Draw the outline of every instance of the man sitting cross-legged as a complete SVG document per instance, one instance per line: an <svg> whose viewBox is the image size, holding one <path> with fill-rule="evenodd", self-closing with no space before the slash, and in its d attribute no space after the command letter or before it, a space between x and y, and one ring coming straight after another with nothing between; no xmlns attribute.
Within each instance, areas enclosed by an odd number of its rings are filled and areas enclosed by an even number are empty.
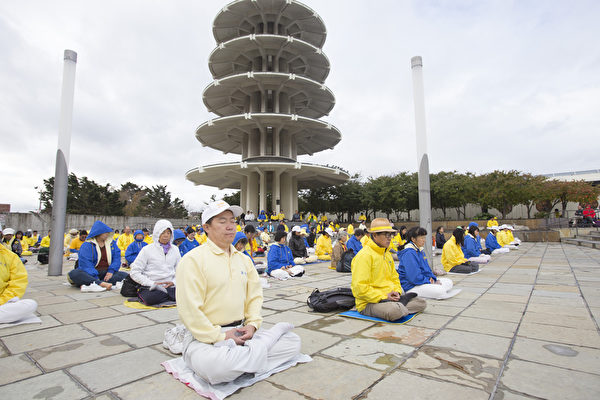
<svg viewBox="0 0 600 400"><path fill-rule="evenodd" d="M376 218L372 221L369 231L370 237L363 248L352 260L352 291L355 298L357 311L364 315L392 321L399 319L409 314L423 311L426 306L426 302L414 293L402 295L402 289L397 271L392 257L388 250L392 237L396 232L387 218Z"/></svg>
<svg viewBox="0 0 600 400"><path fill-rule="evenodd" d="M257 272L250 258L235 249L232 245L236 232L236 218L243 212L240 206L231 206L222 200L209 204L202 214L202 223L208 238L205 244L190 251L180 261L176 274L178 285L176 296L180 318L192 337L183 344L183 357L185 364L200 377L211 384L230 382L245 373L260 374L271 370L295 358L300 353L300 338L290 331L293 326L287 323L279 323L269 330L259 329L262 322L260 312L263 300L262 289Z"/></svg>

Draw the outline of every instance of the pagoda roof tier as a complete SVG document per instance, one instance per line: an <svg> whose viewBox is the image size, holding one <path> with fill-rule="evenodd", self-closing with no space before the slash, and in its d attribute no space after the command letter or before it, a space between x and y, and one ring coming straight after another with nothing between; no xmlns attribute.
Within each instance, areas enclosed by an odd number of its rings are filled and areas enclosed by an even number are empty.
<svg viewBox="0 0 600 400"><path fill-rule="evenodd" d="M225 42L234 38L251 34L268 33L290 36L301 39L318 47L322 47L326 38L326 29L323 21L314 11L307 6L294 0L236 0L224 7L217 15L213 23L213 35L218 43Z"/></svg>
<svg viewBox="0 0 600 400"><path fill-rule="evenodd" d="M268 90L278 93L284 93L292 107L291 113L310 118L319 118L329 113L335 105L335 99L333 93L324 85L316 81L289 73L263 72L248 72L216 80L204 90L203 99L208 110L220 116L242 114L247 111L252 95L257 92L264 93Z"/></svg>
<svg viewBox="0 0 600 400"><path fill-rule="evenodd" d="M320 48L302 40L293 37L269 34L253 34L235 38L219 44L209 56L209 69L213 77L217 79L229 75L252 71L255 59L271 55L279 59L284 60L288 67L288 72L307 77L320 82L324 82L329 73L330 67L329 60Z"/></svg>
<svg viewBox="0 0 600 400"><path fill-rule="evenodd" d="M336 127L326 122L306 117L290 114L260 113L249 113L245 114L217 118L206 122L198 127L196 131L196 137L203 145L228 153L241 154L243 141L246 135L250 135L257 130L261 131L269 127L285 130L296 144L296 155L311 154L328 149L333 149L341 139L341 133Z"/></svg>
<svg viewBox="0 0 600 400"><path fill-rule="evenodd" d="M348 172L337 167L307 163L295 162L274 162L236 162L207 165L189 170L186 174L187 179L197 185L204 185L214 187L221 189L240 189L242 178L254 172L263 173L276 172L285 172L294 176L298 182L298 189L312 189L327 186L337 185L343 183L349 179ZM269 178L267 181L267 190L271 190Z"/></svg>

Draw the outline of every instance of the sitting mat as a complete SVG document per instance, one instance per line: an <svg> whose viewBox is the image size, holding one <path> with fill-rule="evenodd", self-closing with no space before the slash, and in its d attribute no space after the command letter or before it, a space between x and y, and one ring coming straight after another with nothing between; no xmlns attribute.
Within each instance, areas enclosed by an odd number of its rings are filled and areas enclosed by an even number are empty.
<svg viewBox="0 0 600 400"><path fill-rule="evenodd" d="M476 274L480 272L481 272L481 267L478 271L467 273L461 273L451 272L447 272L447 274L451 275L464 276Z"/></svg>
<svg viewBox="0 0 600 400"><path fill-rule="evenodd" d="M409 314L397 320L393 321L388 321L380 318L367 316L362 314L355 310L349 310L351 311L346 311L337 315L341 316L346 317L366 320L394 324L404 324L408 322L414 318L418 313L413 314Z"/></svg>
<svg viewBox="0 0 600 400"><path fill-rule="evenodd" d="M138 301L133 301L125 300L123 304L124 306L135 309L144 309L151 310L169 308L173 308L177 306L173 302L169 302L161 303L151 306L146 305Z"/></svg>

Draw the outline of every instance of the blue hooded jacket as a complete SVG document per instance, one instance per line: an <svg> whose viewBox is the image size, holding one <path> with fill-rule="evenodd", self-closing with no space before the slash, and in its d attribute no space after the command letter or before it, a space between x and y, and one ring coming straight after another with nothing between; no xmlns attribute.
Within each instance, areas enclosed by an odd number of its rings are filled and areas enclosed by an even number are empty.
<svg viewBox="0 0 600 400"><path fill-rule="evenodd" d="M290 248L286 245L276 243L270 246L267 259L268 265L267 274L274 270L279 269L285 266L290 265L294 266L295 265L293 256Z"/></svg>
<svg viewBox="0 0 600 400"><path fill-rule="evenodd" d="M132 264L143 247L148 244L144 241L144 234L142 230L136 230L134 233L134 241L127 248L125 254L125 258L129 264ZM142 237L139 241L137 238L138 233L142 235Z"/></svg>
<svg viewBox="0 0 600 400"><path fill-rule="evenodd" d="M173 242L174 242L180 239L186 239L186 235L179 229L175 229L174 231L173 238ZM183 250L181 246L183 243L182 241L179 246L178 246L181 257L182 256L185 254L184 249Z"/></svg>
<svg viewBox="0 0 600 400"><path fill-rule="evenodd" d="M195 240L190 240L186 237L179 247L180 251L180 253L182 256L193 249L199 246L200 244L194 239Z"/></svg>
<svg viewBox="0 0 600 400"><path fill-rule="evenodd" d="M462 246L462 250L464 254L464 257L468 259L472 257L478 257L482 254L481 253L478 246L477 245L477 239L469 234L467 234L464 238L464 246Z"/></svg>
<svg viewBox="0 0 600 400"><path fill-rule="evenodd" d="M79 251L78 262L78 268L95 278L95 283L99 284L102 282L99 278L98 270L95 268L99 261L95 242L90 241L103 233L111 233L113 230L101 221L96 221L93 225L88 235L86 242L83 243ZM113 274L118 271L121 265L121 256L120 250L110 235L105 243L106 243L105 247L110 251L111 257L111 261L107 271L108 272Z"/></svg>
<svg viewBox="0 0 600 400"><path fill-rule="evenodd" d="M496 236L492 233L490 232L487 236L485 240L485 244L487 249L491 251L502 248L502 247L498 242Z"/></svg>
<svg viewBox="0 0 600 400"><path fill-rule="evenodd" d="M346 242L347 249L352 249L355 255L363 248L362 244L353 234L352 237Z"/></svg>
<svg viewBox="0 0 600 400"><path fill-rule="evenodd" d="M397 270L402 288L404 292L410 290L416 286L430 283L431 277L434 281L438 281L436 277L433 273L427 261L425 252L420 250L412 242L407 244L403 250L399 252L399 263Z"/></svg>
<svg viewBox="0 0 600 400"><path fill-rule="evenodd" d="M237 232L234 238L232 245L234 246L242 239L247 239L246 235L242 232ZM254 261L252 262L254 263L255 262L245 248L243 251L240 251Z"/></svg>

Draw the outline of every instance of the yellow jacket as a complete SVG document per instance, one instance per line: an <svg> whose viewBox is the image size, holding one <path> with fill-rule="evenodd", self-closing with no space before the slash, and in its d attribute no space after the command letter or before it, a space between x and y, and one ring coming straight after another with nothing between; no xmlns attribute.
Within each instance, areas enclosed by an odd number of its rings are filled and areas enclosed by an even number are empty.
<svg viewBox="0 0 600 400"><path fill-rule="evenodd" d="M118 240L118 239L120 235L119 233L114 233L113 236L113 240Z"/></svg>
<svg viewBox="0 0 600 400"><path fill-rule="evenodd" d="M241 226L239 225L241 224L237 224L236 227L236 232L241 232L242 230Z"/></svg>
<svg viewBox="0 0 600 400"><path fill-rule="evenodd" d="M331 238L325 235L321 235L317 240L316 246L315 251L316 249L316 256L320 256L328 254L332 254L332 245Z"/></svg>
<svg viewBox="0 0 600 400"><path fill-rule="evenodd" d="M347 227L347 232L349 236L352 236L353 235L355 230L353 225L351 224L350 223Z"/></svg>
<svg viewBox="0 0 600 400"><path fill-rule="evenodd" d="M64 240L63 244L65 249L69 249L72 241L73 240L79 236L72 236L68 233L67 233L64 238Z"/></svg>
<svg viewBox="0 0 600 400"><path fill-rule="evenodd" d="M462 264L468 261L465 257L460 245L457 244L454 236L451 236L449 240L444 244L442 252L441 261L445 271L450 271L454 266Z"/></svg>
<svg viewBox="0 0 600 400"><path fill-rule="evenodd" d="M207 235L203 232L202 234L198 235L195 236L195 240L201 245L205 243L207 240Z"/></svg>
<svg viewBox="0 0 600 400"><path fill-rule="evenodd" d="M128 234L122 233L117 240L117 245L120 250L121 250L121 256L124 256L126 250L129 245L134 242L134 238L133 234Z"/></svg>
<svg viewBox="0 0 600 400"><path fill-rule="evenodd" d="M69 248L69 253L71 250L75 250L73 251L72 252L74 253L78 252L81 246L84 242L85 241L81 241L79 237L76 237L76 238L72 240L70 245Z"/></svg>
<svg viewBox="0 0 600 400"><path fill-rule="evenodd" d="M366 216L363 214L362 213L359 217L359 221L364 221L362 222L366 221Z"/></svg>
<svg viewBox="0 0 600 400"><path fill-rule="evenodd" d="M144 240L143 238L143 242L147 243L148 244L154 243L153 242L153 238L149 235L145 235Z"/></svg>
<svg viewBox="0 0 600 400"><path fill-rule="evenodd" d="M496 235L496 238L498 242L499 245L503 247L511 243L512 240L509 240L509 236L507 234L508 231L504 230L500 230Z"/></svg>
<svg viewBox="0 0 600 400"><path fill-rule="evenodd" d="M513 235L512 231L508 230L506 230L506 237L508 241L508 245L509 244L515 241L514 235Z"/></svg>
<svg viewBox="0 0 600 400"><path fill-rule="evenodd" d="M362 311L368 303L377 303L387 298L388 294L394 290L402 295L402 289L392 256L387 249L379 247L376 243L369 239L361 251L353 258L351 266L352 272L352 277L351 288L356 301L356 307L358 311Z"/></svg>
<svg viewBox="0 0 600 400"><path fill-rule="evenodd" d="M263 294L257 271L251 259L231 246L229 255L207 238L206 244L191 250L181 259L176 270L177 289L176 294L177 308L180 319L196 340L209 344L224 340L226 334L221 332L221 326L240 320L244 320L246 325L252 325L259 329L263 320L260 314L263 301Z"/></svg>
<svg viewBox="0 0 600 400"><path fill-rule="evenodd" d="M363 248L366 244L368 240L370 240L369 234L368 233L364 235L360 240L360 241L363 246Z"/></svg>
<svg viewBox="0 0 600 400"><path fill-rule="evenodd" d="M37 242L39 235L33 236L33 235L30 237L24 237L22 242L24 242L26 241L28 245L28 247L34 247Z"/></svg>
<svg viewBox="0 0 600 400"><path fill-rule="evenodd" d="M44 237L43 237L40 244L40 247L49 247L50 245L50 236L48 235Z"/></svg>
<svg viewBox="0 0 600 400"><path fill-rule="evenodd" d="M496 219L491 219L487 221L487 227L498 226L498 223Z"/></svg>
<svg viewBox="0 0 600 400"><path fill-rule="evenodd" d="M4 304L9 300L15 297L21 298L24 294L28 283L27 272L23 264L17 255L11 251L7 250L4 246L0 246L0 305Z"/></svg>

